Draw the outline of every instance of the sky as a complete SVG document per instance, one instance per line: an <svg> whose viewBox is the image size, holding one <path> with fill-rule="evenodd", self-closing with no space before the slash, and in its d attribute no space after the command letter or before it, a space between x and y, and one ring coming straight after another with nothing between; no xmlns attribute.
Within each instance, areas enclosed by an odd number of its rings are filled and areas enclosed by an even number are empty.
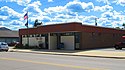
<svg viewBox="0 0 125 70"><path fill-rule="evenodd" d="M18 30L22 28L26 28L25 24L26 22L26 20L24 20L24 16L28 10L28 15L29 27L32 28L35 20L38 19L38 22L42 22L44 24L42 25L59 24L69 22L81 22L82 24L89 25L95 25L95 17L97 20L98 26L105 27L114 28L118 27L123 28L123 23L125 23L125 0L0 0L0 27L4 27L8 28L12 30Z"/></svg>

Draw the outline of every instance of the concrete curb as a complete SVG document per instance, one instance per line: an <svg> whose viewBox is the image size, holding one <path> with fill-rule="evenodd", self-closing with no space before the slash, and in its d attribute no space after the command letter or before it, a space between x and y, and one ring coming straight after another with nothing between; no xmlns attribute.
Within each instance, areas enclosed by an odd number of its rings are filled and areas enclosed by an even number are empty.
<svg viewBox="0 0 125 70"><path fill-rule="evenodd" d="M58 53L52 52L44 52L30 51L26 51L14 50L10 50L10 52L15 52L26 53L30 53L39 54L43 54L56 55L61 55L70 56L74 56L87 57L92 57L103 58L107 58L120 59L125 59L125 57L121 57L113 56L106 56L94 55L90 55L82 54L78 55L80 54L67 53L60 53L56 52Z"/></svg>

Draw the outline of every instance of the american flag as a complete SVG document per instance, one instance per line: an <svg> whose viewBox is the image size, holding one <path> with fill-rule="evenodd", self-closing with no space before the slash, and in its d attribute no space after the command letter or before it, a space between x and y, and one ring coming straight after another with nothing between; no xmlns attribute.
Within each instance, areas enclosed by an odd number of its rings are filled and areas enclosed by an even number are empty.
<svg viewBox="0 0 125 70"><path fill-rule="evenodd" d="M28 18L28 14L27 12L24 16L24 20L26 20Z"/></svg>

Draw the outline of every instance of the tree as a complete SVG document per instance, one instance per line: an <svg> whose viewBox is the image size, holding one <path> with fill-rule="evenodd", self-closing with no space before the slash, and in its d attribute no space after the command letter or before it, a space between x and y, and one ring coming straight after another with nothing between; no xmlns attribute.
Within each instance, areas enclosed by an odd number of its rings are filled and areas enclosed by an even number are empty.
<svg viewBox="0 0 125 70"><path fill-rule="evenodd" d="M34 27L37 27L38 19L36 19L34 23Z"/></svg>
<svg viewBox="0 0 125 70"><path fill-rule="evenodd" d="M125 24L124 22L122 26L124 26L125 29Z"/></svg>
<svg viewBox="0 0 125 70"><path fill-rule="evenodd" d="M120 29L120 27L116 27L116 29Z"/></svg>
<svg viewBox="0 0 125 70"><path fill-rule="evenodd" d="M42 22L39 23L37 18L34 23L34 27L37 27L38 25L42 25Z"/></svg>
<svg viewBox="0 0 125 70"><path fill-rule="evenodd" d="M42 21L41 23L38 23L38 25L42 25Z"/></svg>
<svg viewBox="0 0 125 70"><path fill-rule="evenodd" d="M37 18L34 23L34 26L32 27L37 27L38 25L42 25L42 22L39 23Z"/></svg>
<svg viewBox="0 0 125 70"><path fill-rule="evenodd" d="M37 26L39 25L42 25L42 21L40 24L38 21Z"/></svg>

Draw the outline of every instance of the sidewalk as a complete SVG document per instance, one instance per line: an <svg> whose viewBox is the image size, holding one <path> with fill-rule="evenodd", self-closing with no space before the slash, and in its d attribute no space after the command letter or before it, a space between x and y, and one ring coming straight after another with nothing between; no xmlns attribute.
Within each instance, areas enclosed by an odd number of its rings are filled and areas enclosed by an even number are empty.
<svg viewBox="0 0 125 70"><path fill-rule="evenodd" d="M106 50L100 50L102 49L96 50L89 50L85 51L79 50L75 50L71 51L67 50L45 50L39 49L41 50L35 49L16 49L10 48L10 50L8 51L13 52L20 52L29 53L44 54L59 55L75 56L81 56L88 57L92 57L107 58L121 59L125 59L125 50L123 51L119 50L115 50L109 51L108 49Z"/></svg>

